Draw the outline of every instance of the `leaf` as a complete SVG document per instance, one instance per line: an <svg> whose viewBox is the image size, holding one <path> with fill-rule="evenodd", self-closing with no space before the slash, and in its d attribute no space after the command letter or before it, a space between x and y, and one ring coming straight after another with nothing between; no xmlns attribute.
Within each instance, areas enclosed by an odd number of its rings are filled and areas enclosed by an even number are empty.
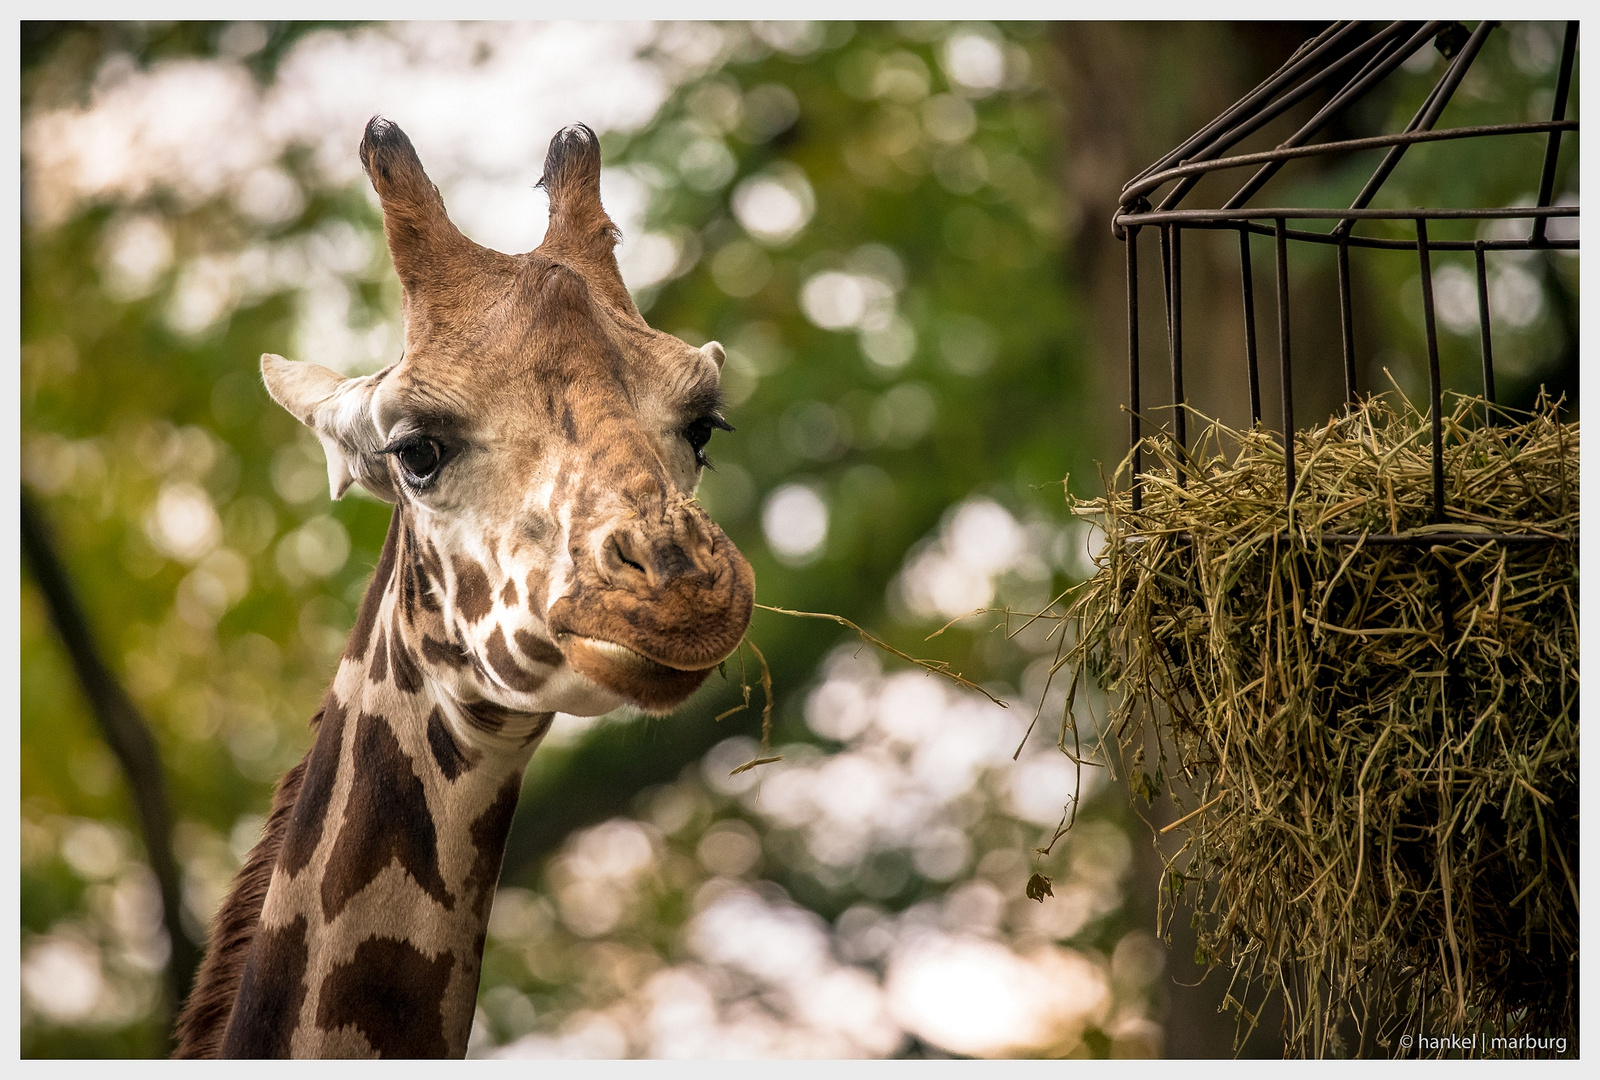
<svg viewBox="0 0 1600 1080"><path fill-rule="evenodd" d="M1053 896L1051 879L1042 873L1034 873L1027 882L1025 890L1027 898L1043 903L1046 896Z"/></svg>

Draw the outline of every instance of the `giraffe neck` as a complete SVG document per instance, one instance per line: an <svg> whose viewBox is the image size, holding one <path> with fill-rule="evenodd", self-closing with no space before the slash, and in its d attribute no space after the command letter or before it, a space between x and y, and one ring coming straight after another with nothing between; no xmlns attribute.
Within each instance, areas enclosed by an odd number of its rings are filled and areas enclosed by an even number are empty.
<svg viewBox="0 0 1600 1080"><path fill-rule="evenodd" d="M425 572L404 512L397 508L380 564L323 711L286 824L221 1046L222 1056L349 1056L432 1057L464 1055L473 1017L487 919L524 770L551 714L512 715L457 703L429 678L411 643L445 639L441 626L430 626Z"/></svg>

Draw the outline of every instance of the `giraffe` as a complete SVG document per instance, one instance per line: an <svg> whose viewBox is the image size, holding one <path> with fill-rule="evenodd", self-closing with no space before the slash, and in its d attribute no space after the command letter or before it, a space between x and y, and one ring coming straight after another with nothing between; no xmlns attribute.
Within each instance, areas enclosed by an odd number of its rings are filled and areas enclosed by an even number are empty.
<svg viewBox="0 0 1600 1080"><path fill-rule="evenodd" d="M720 414L721 345L692 346L647 326L620 278L613 250L619 234L599 202L600 144L586 125L568 126L551 140L541 181L551 207L547 235L534 252L511 256L476 245L457 230L404 132L375 116L361 139L360 159L381 203L386 238L403 293L404 351L400 361L368 377L350 377L267 353L261 368L269 396L312 429L326 451L331 495L339 499L353 483L395 506L381 556L314 728L312 749L279 783L262 839L248 856L213 924L209 951L178 1023L176 1057L463 1057L472 1023L488 916L523 772L556 711L593 716L624 705L663 715L685 700L740 643L753 607L752 568L692 498L713 430L732 430Z"/></svg>

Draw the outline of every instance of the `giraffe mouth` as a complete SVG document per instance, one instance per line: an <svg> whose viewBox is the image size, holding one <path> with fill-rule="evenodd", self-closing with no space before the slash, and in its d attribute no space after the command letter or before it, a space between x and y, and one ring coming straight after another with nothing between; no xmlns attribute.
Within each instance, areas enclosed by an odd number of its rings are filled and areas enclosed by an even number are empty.
<svg viewBox="0 0 1600 1080"><path fill-rule="evenodd" d="M680 704L702 684L715 666L702 669L679 669L661 663L617 642L568 633L556 633L556 640L573 670L637 706L651 712L666 712Z"/></svg>
<svg viewBox="0 0 1600 1080"><path fill-rule="evenodd" d="M675 668L652 659L635 650L616 642L572 635L570 642L594 651L614 663L637 670L643 674L661 676L695 670L686 668Z"/></svg>

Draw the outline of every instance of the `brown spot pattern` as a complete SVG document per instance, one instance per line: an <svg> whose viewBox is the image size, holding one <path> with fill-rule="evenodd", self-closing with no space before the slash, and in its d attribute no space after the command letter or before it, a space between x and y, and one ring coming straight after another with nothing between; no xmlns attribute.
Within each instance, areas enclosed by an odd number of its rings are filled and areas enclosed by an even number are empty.
<svg viewBox="0 0 1600 1080"><path fill-rule="evenodd" d="M500 873L505 844L520 793L521 775L513 775L506 780L497 794L495 801L474 820L469 830L471 839L476 849L476 856L464 884L464 894L480 917L486 917Z"/></svg>
<svg viewBox="0 0 1600 1080"><path fill-rule="evenodd" d="M456 610L469 622L476 622L492 611L492 596L489 581L481 567L470 558L456 557L453 562L457 583Z"/></svg>
<svg viewBox="0 0 1600 1080"><path fill-rule="evenodd" d="M396 687L405 693L418 693L422 688L422 678L414 657L397 627L390 631L390 662Z"/></svg>
<svg viewBox="0 0 1600 1080"><path fill-rule="evenodd" d="M422 889L449 911L455 903L444 882L438 864L436 831L422 784L410 759L382 718L365 714L359 717L353 752L353 781L340 828L321 889L324 916L331 922L348 902L392 862L397 862Z"/></svg>
<svg viewBox="0 0 1600 1080"><path fill-rule="evenodd" d="M258 929L255 944L243 974L233 1015L225 1033L220 1056L228 1058L289 1058L291 1038L307 990L305 977L309 956L306 918L301 914L286 926L275 929Z"/></svg>
<svg viewBox="0 0 1600 1080"><path fill-rule="evenodd" d="M555 667L560 666L564 661L564 656L554 644L525 630L517 630L513 636L517 646L530 660Z"/></svg>
<svg viewBox="0 0 1600 1080"><path fill-rule="evenodd" d="M462 959L461 976L464 982L470 982L475 1002L481 980L482 958L486 943L487 935L486 930L480 930L475 937L470 955ZM463 1015L459 1038L463 1044L470 1040L473 1017Z"/></svg>
<svg viewBox="0 0 1600 1080"><path fill-rule="evenodd" d="M433 583L437 584L443 580L442 562L431 540L424 536L419 545L419 554L427 579Z"/></svg>
<svg viewBox="0 0 1600 1080"><path fill-rule="evenodd" d="M369 665L368 674L369 681L373 683L383 683L388 677L388 651L386 633L384 627L379 627L375 649Z"/></svg>
<svg viewBox="0 0 1600 1080"><path fill-rule="evenodd" d="M517 606L518 602L518 593L514 579L508 578L501 594L500 598L503 606L509 609Z"/></svg>
<svg viewBox="0 0 1600 1080"><path fill-rule="evenodd" d="M545 675L527 671L520 666L507 647L502 628L497 625L488 641L487 652L488 661L504 683L511 689L530 693L539 689L548 680Z"/></svg>
<svg viewBox="0 0 1600 1080"><path fill-rule="evenodd" d="M427 723L427 736L431 752L442 775L449 781L453 781L460 775L472 767L473 761L469 759L445 723L441 710L436 705L430 713Z"/></svg>
<svg viewBox="0 0 1600 1080"><path fill-rule="evenodd" d="M462 707L464 715L475 728L490 733L499 733L509 720L521 714L515 711L486 700L481 700L468 704L464 703Z"/></svg>
<svg viewBox="0 0 1600 1080"><path fill-rule="evenodd" d="M408 560L400 567L401 589L401 608L406 624L414 624L416 620L417 586L415 560ZM409 546L414 543L408 535Z"/></svg>
<svg viewBox="0 0 1600 1080"><path fill-rule="evenodd" d="M457 646L441 641L425 634L422 641L422 654L427 661L458 668L467 665L469 661L468 655Z"/></svg>
<svg viewBox="0 0 1600 1080"><path fill-rule="evenodd" d="M316 1019L319 1026L329 1031L348 1025L357 1029L382 1058L443 1058L451 1055L444 1034L442 1005L454 960L448 950L431 960L409 943L381 937L360 942L350 962L335 966L322 984Z"/></svg>
<svg viewBox="0 0 1600 1080"><path fill-rule="evenodd" d="M291 878L309 863L322 837L324 822L337 775L342 746L345 711L330 692L325 700L314 746L309 756L304 780L283 840L281 866Z"/></svg>

